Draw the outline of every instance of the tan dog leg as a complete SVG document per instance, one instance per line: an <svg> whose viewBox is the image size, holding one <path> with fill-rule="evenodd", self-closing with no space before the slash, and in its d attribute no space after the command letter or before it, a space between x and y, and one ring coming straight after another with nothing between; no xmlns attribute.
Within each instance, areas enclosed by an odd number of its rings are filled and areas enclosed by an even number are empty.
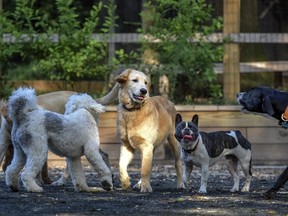
<svg viewBox="0 0 288 216"><path fill-rule="evenodd" d="M180 158L180 149L181 149L180 145L174 136L174 133L169 135L168 140L169 143L175 160L175 165L177 176L177 188L180 189L185 189L185 186L183 180L183 171L182 162Z"/></svg>
<svg viewBox="0 0 288 216"><path fill-rule="evenodd" d="M8 147L8 148L5 153L5 156L4 161L2 165L2 168L4 172L5 172L7 168L11 163L12 159L13 159L14 149L12 144L11 143Z"/></svg>
<svg viewBox="0 0 288 216"><path fill-rule="evenodd" d="M153 191L150 183L150 175L152 167L153 153L153 148L151 145L151 148L145 147L142 151L141 153L142 155L141 177L141 183L140 192L151 192Z"/></svg>
<svg viewBox="0 0 288 216"><path fill-rule="evenodd" d="M130 187L131 183L130 182L130 178L127 171L127 168L133 158L134 154L134 149L126 144L122 144L120 151L119 167L120 177L121 184L123 189L131 188Z"/></svg>

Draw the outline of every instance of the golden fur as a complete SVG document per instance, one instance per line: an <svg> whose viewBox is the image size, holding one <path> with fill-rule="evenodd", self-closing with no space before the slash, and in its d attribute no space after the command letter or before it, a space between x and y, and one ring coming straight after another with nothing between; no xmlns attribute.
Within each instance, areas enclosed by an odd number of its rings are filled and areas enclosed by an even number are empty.
<svg viewBox="0 0 288 216"><path fill-rule="evenodd" d="M177 184L178 188L184 188L182 176L182 166L180 158L180 146L174 135L176 110L174 104L164 97L160 96L150 97L149 92L150 82L149 77L142 72L134 70L127 69L116 78L116 84L110 93L106 96L96 101L106 104L117 96L118 91L118 101L119 99L118 112L118 130L122 144L121 148L119 165L122 188L125 189L130 187L130 181L127 168L133 157L135 150L139 150L142 156L141 179L134 187L139 188L141 192L153 192L150 183L150 174L152 166L153 153L154 149L168 139L170 145L175 159L175 164L177 175Z"/></svg>

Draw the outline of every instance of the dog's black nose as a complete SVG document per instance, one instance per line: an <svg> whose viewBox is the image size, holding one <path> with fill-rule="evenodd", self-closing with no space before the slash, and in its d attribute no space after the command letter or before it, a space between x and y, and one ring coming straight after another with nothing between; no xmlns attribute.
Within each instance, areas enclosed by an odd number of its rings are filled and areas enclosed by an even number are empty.
<svg viewBox="0 0 288 216"><path fill-rule="evenodd" d="M143 88L141 88L140 91L142 95L148 94L147 93L147 89Z"/></svg>
<svg viewBox="0 0 288 216"><path fill-rule="evenodd" d="M183 133L185 135L189 135L190 133L190 129L188 128L184 128Z"/></svg>

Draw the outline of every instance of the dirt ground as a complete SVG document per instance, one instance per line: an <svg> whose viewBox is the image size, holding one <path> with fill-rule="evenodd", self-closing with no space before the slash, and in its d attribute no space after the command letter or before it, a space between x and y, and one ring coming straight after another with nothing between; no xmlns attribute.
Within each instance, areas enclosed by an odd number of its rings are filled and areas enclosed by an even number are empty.
<svg viewBox="0 0 288 216"><path fill-rule="evenodd" d="M120 188L118 167L114 166L112 168L114 176L116 189L111 192L83 193L75 192L71 182L66 186L60 187L45 185L44 192L39 194L25 192L22 185L20 192L11 192L5 185L5 178L3 172L0 172L0 215L106 215L144 215L146 216L155 215L159 216L164 215L219 215L288 215L288 185L279 191L273 200L264 200L260 194L271 186L284 167L253 167L253 175L252 190L248 193L238 193L232 194L229 191L232 186L232 179L226 169L222 167L214 168L211 172L206 195L197 194L200 184L200 176L199 169L194 169L191 178L192 189L190 191L176 190L176 180L175 169L170 165L154 165L151 178L151 184L153 189L153 193L141 193L137 190L124 191ZM99 179L96 173L89 167L85 167L88 184L91 186L100 186ZM134 185L140 177L139 166L135 165L129 168L132 182ZM50 175L54 181L57 179L63 170L63 167L56 167L49 170ZM241 178L241 187L245 179Z"/></svg>

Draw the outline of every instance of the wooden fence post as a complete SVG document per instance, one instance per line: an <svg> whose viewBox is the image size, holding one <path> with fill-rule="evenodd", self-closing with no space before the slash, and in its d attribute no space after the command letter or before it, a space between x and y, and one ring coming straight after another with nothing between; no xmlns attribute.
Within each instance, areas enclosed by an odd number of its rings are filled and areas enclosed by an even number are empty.
<svg viewBox="0 0 288 216"><path fill-rule="evenodd" d="M239 50L239 44L233 43L225 43L224 46L224 56L223 60L224 66L224 71L223 77L224 81L223 85L224 91L224 99L228 101L235 101L235 96L240 90L240 76L239 57L240 59ZM224 0L224 27L223 31L227 34L232 33L240 33L240 6L241 0Z"/></svg>

